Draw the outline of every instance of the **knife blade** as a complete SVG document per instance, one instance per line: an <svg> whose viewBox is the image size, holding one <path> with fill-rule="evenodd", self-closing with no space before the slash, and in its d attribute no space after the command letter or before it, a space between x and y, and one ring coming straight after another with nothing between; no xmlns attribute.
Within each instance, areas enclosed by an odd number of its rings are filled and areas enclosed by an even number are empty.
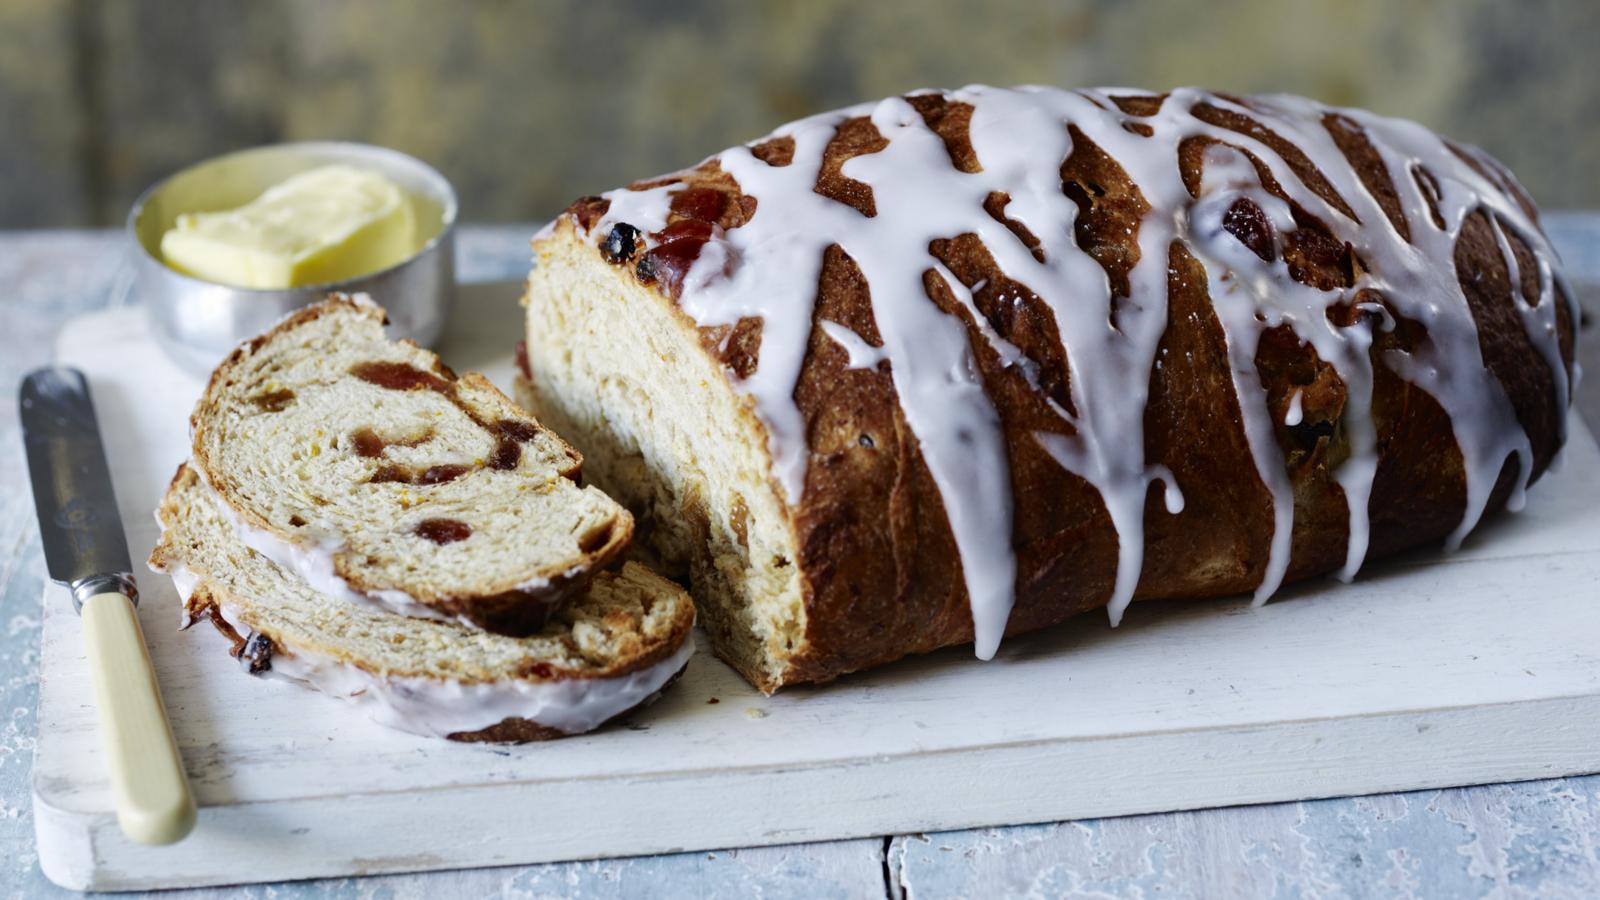
<svg viewBox="0 0 1600 900"><path fill-rule="evenodd" d="M80 371L49 366L26 375L18 394L24 442L49 577L68 586L80 614L103 748L119 826L130 839L146 844L172 844L192 829L197 814L136 614L137 593L128 549L87 381Z"/></svg>
<svg viewBox="0 0 1600 900"><path fill-rule="evenodd" d="M132 567L88 386L82 373L72 369L51 367L34 371L24 379L19 398L24 442L49 577L71 587L89 578L121 578L133 590ZM75 588L74 602L82 602Z"/></svg>

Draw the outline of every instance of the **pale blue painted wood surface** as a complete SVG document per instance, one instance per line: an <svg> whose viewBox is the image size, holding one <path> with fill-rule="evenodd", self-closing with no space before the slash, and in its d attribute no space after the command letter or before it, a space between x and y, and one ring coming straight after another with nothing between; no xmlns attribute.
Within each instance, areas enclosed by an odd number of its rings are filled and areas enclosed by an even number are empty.
<svg viewBox="0 0 1600 900"><path fill-rule="evenodd" d="M1196 897L1600 897L1600 775L1508 785L950 833L645 858L180 892L170 896L366 897L587 896L935 897L984 895ZM116 301L122 241L114 232L0 232L0 717L0 897L39 897L65 894L42 878L34 849L29 786L35 729L42 563L16 427L15 385L23 372L47 361L53 337L66 318ZM528 227L464 228L458 270L465 281L514 280L526 270ZM1600 280L1599 216L1551 217L1551 228L1575 277ZM1600 422L1600 385L1591 384L1581 400L1589 423ZM1600 377L1600 356L1592 328L1583 341L1591 379Z"/></svg>

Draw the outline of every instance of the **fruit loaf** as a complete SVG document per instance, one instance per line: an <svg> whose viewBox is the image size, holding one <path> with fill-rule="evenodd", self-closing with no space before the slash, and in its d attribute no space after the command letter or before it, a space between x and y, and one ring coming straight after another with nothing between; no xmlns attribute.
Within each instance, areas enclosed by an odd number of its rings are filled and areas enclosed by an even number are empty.
<svg viewBox="0 0 1600 900"><path fill-rule="evenodd" d="M327 596L241 542L216 497L187 465L175 477L157 514L164 532L150 559L151 568L171 574L184 600L185 626L207 618L231 643L232 653L250 673L290 679L361 705L380 723L412 732L463 741L520 742L586 732L650 700L683 670L692 651L693 605L684 590L634 563L596 574L588 586L534 634L520 638L491 635L461 625L401 616Z"/></svg>
<svg viewBox="0 0 1600 900"><path fill-rule="evenodd" d="M525 401L587 454L592 479L635 510L649 545L688 572L716 651L762 689L818 680L959 642L989 658L1003 637L1105 606L1115 623L1133 598L1196 598L1251 592L1262 602L1283 583L1328 572L1352 578L1366 560L1420 544L1458 544L1489 510L1516 505L1564 444L1576 308L1528 196L1498 161L1411 123L1289 96L1237 97L1200 91L970 89L914 93L803 120L681 172L578 201L538 236L526 296Z"/></svg>
<svg viewBox="0 0 1600 900"><path fill-rule="evenodd" d="M603 493L578 483L581 456L518 408L479 374L457 377L434 354L408 343L385 340L383 310L363 299L336 296L293 314L263 335L240 346L217 368L191 418L193 468L222 498L222 509L246 543L327 594L413 616L450 620L513 636L533 633L555 607L626 547L633 531L631 515Z"/></svg>

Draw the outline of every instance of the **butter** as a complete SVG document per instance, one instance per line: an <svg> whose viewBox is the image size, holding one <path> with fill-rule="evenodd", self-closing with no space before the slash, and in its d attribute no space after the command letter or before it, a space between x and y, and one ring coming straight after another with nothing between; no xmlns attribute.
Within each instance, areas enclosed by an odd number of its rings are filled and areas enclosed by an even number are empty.
<svg viewBox="0 0 1600 900"><path fill-rule="evenodd" d="M160 242L164 261L175 270L204 280L243 288L278 289L338 281L382 270L408 258L417 248L417 228L411 204L401 188L383 175L346 165L329 165L292 176L241 207L225 211L181 214Z"/></svg>

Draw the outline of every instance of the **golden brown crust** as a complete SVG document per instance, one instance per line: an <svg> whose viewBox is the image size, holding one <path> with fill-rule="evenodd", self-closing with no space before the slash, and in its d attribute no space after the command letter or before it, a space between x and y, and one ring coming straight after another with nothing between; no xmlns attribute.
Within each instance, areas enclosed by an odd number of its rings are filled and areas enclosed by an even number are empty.
<svg viewBox="0 0 1600 900"><path fill-rule="evenodd" d="M730 658L761 689L828 679L915 653L972 640L973 628L955 544L939 496L885 368L849 368L846 352L814 326L794 396L806 423L811 452L802 500L791 509L806 607L805 638L776 678ZM1180 241L1168 247L1168 326L1151 380L1145 423L1146 460L1173 470L1186 495L1182 512L1169 514L1154 485L1145 509L1146 547L1137 598L1206 598L1251 590L1263 580L1273 529L1271 497L1252 462L1230 373L1225 336L1212 310L1205 271ZM937 278L927 278L931 299L963 322L1006 434L1015 500L1016 599L1007 634L1048 626L1108 602L1117 559L1117 534L1095 489L1048 457L1031 434L1066 427L1044 407L1047 397L1070 407L1065 360L1053 319L1026 287L1009 281L973 234L934 242L929 250L967 286L989 326L1038 364L1041 391L1027 385L1015 367L1006 367ZM1432 396L1393 373L1384 357L1424 339L1421 325L1400 319L1371 346L1378 467L1372 495L1369 559L1440 541L1458 524L1466 507L1465 468L1448 417ZM1349 527L1346 499L1332 473L1351 451L1341 421L1348 394L1339 375L1287 327L1266 330L1255 359L1291 478L1295 507L1288 581L1328 573L1344 563ZM1509 273L1484 213L1470 217L1455 246L1455 271L1470 304L1485 362L1506 392L1533 445L1535 480L1559 448L1561 417L1553 374L1529 341L1512 296ZM1063 189L1079 206L1076 242L1105 269L1116 293L1125 296L1145 200L1118 164L1078 132L1062 169ZM1353 286L1362 260L1276 181L1261 160L1251 157L1266 190L1288 203L1296 221L1282 252L1294 280L1325 290ZM837 245L826 250L814 318L839 322L873 345L880 343L865 282L853 261ZM1201 104L1195 116L1271 146L1308 190L1354 217L1347 202L1304 153L1270 129L1271 118ZM1330 114L1322 125L1401 235L1409 235L1391 174L1354 120ZM816 191L871 215L871 189L842 175L843 162L883 144L868 118L844 121L825 152ZM942 139L958 169L974 162L965 131L970 109L936 94L907 98ZM752 203L713 163L653 183L727 192L717 224L726 227ZM1191 138L1180 147L1179 168L1190 193L1197 193L1208 138ZM1502 167L1461 151L1461 155L1526 207L1528 201ZM1527 292L1537 296L1537 268L1530 249L1506 227ZM1574 323L1561 296L1556 316L1563 359L1570 374ZM771 165L787 165L794 146L778 138L754 148ZM1503 507L1514 482L1511 462L1494 489L1488 509ZM1131 115L1153 114L1158 98L1112 98ZM604 210L582 200L569 211L573 224L593 223ZM744 342L712 340L712 347L759 345L759 322L747 326ZM1298 425L1286 425L1283 412L1298 391L1304 409ZM1015 231L997 194L985 208ZM1329 315L1362 316L1352 305Z"/></svg>

